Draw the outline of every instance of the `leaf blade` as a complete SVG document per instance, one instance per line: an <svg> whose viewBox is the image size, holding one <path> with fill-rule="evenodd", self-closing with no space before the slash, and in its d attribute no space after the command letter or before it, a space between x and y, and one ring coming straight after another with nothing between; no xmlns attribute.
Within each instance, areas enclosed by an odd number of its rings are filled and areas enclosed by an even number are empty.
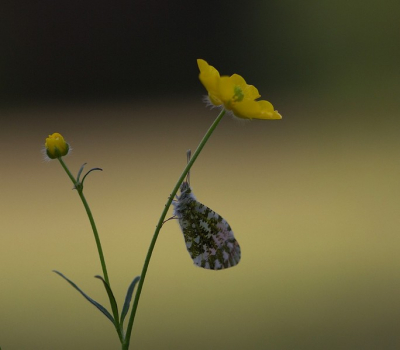
<svg viewBox="0 0 400 350"><path fill-rule="evenodd" d="M107 283L102 276L98 275L94 276L94 277L101 280L102 281L108 295L115 320L118 322L118 308L116 300L110 287ZM120 325L115 324L116 327Z"/></svg>
<svg viewBox="0 0 400 350"><path fill-rule="evenodd" d="M133 280L128 288L123 307L121 314L121 318L120 323L122 325L125 318L128 312L134 289L136 285L140 279L140 276L138 276Z"/></svg>
<svg viewBox="0 0 400 350"><path fill-rule="evenodd" d="M107 310L107 309L86 294L73 282L60 272L56 270L52 270L64 279L80 293L81 293L84 298L86 299L100 311L115 325L115 322L113 317Z"/></svg>

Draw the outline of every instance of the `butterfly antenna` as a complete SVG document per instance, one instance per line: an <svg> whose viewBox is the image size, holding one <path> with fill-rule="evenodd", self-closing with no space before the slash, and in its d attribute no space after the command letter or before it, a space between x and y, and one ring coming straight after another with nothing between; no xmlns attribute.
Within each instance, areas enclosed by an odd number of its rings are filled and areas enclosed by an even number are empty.
<svg viewBox="0 0 400 350"><path fill-rule="evenodd" d="M187 163L189 163L191 158L191 150L189 150L191 149L187 150ZM190 169L189 172L187 174L187 182L189 185L190 187Z"/></svg>

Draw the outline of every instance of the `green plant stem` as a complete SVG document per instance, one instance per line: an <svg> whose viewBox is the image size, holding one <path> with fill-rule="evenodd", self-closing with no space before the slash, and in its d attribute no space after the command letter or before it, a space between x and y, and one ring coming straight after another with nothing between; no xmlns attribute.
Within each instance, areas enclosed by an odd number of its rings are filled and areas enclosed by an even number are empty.
<svg viewBox="0 0 400 350"><path fill-rule="evenodd" d="M76 189L79 195L84 206L90 222L96 243L101 264L105 281L111 290L105 259L96 225L91 211L86 199L83 193L83 188L82 183L78 183L78 182L71 173L61 157L58 159L69 177L74 185L74 189ZM115 304L109 295L109 297L115 322L114 325L121 343L123 342L124 338L123 331L119 323L119 318L118 311Z"/></svg>
<svg viewBox="0 0 400 350"><path fill-rule="evenodd" d="M145 260L140 278L132 307L132 309L127 328L125 340L122 346L122 350L128 350L133 326L134 321L140 297L148 267L156 241L170 206L176 194L190 169L196 160L206 143L226 112L224 108L219 114L201 141L181 175L171 193L163 210L157 225Z"/></svg>
<svg viewBox="0 0 400 350"><path fill-rule="evenodd" d="M87 213L93 232L96 243L101 264L103 272L104 279L111 288L108 276L105 260L100 240L98 232L89 206L83 193L83 189L79 185L74 177L69 170L64 162L60 156L58 159L62 166L73 183L76 190L77 190L80 197Z"/></svg>

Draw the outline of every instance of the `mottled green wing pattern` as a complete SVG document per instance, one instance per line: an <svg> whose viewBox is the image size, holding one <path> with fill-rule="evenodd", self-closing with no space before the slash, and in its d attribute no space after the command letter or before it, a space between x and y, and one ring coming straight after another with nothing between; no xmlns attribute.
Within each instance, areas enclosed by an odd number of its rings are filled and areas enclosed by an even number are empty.
<svg viewBox="0 0 400 350"><path fill-rule="evenodd" d="M196 266L208 269L217 270L234 266L239 263L241 255L240 247L234 236L230 225L218 214L206 206L197 201L194 196L188 183L184 182L181 187L181 194L173 204L175 208L174 213L178 218L181 229L183 233L187 249Z"/></svg>

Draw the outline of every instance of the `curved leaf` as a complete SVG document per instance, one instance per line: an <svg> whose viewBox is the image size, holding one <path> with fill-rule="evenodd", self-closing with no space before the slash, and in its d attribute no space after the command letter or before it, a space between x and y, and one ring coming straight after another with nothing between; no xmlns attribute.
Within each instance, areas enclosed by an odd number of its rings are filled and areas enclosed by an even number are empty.
<svg viewBox="0 0 400 350"><path fill-rule="evenodd" d="M77 178L78 179L76 179L79 184L81 174L83 170L84 166L88 163L84 163L81 167L79 171L78 170Z"/></svg>
<svg viewBox="0 0 400 350"><path fill-rule="evenodd" d="M120 324L122 325L125 317L129 309L130 304L135 286L140 279L140 276L137 276L132 282L128 288L125 300L122 311L121 316Z"/></svg>
<svg viewBox="0 0 400 350"><path fill-rule="evenodd" d="M81 183L83 187L83 184L85 179L89 173L95 170L103 171L103 169L99 168L93 168L89 170L84 176L81 182Z"/></svg>
<svg viewBox="0 0 400 350"><path fill-rule="evenodd" d="M112 291L110 287L107 283L103 278L103 277L97 275L94 277L100 279L103 283L108 295L113 313L115 319L118 323L118 308L117 303L114 296ZM117 326L116 324L115 326Z"/></svg>
<svg viewBox="0 0 400 350"><path fill-rule="evenodd" d="M107 309L84 293L75 283L70 280L65 276L61 273L59 271L53 270L53 271L63 278L70 284L79 292L92 304L100 310L115 326L115 322L114 319L111 314L107 311Z"/></svg>

